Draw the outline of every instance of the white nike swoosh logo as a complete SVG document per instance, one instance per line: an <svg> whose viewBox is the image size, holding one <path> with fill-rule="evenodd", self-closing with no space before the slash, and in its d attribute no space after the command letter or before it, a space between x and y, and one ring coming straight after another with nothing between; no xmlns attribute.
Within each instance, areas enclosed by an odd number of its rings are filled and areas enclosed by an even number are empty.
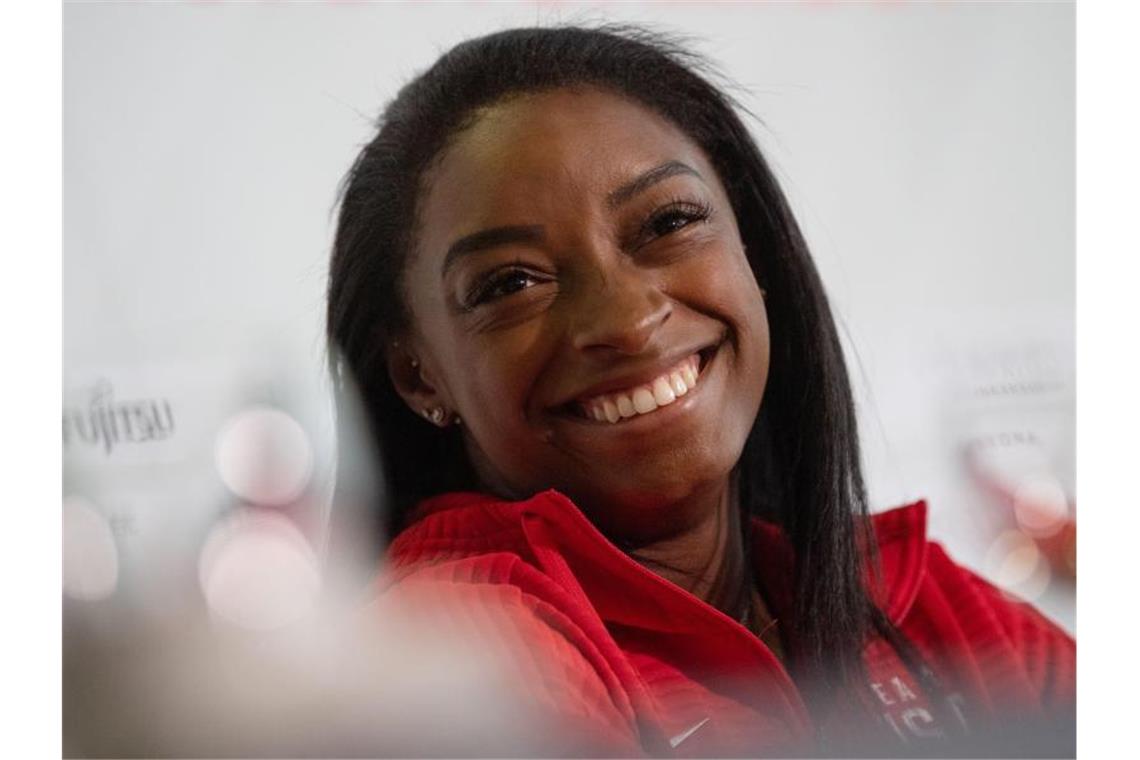
<svg viewBox="0 0 1140 760"><path fill-rule="evenodd" d="M691 727L679 734L669 740L672 748L676 748L678 746L692 735L710 720L710 718L706 717Z"/></svg>

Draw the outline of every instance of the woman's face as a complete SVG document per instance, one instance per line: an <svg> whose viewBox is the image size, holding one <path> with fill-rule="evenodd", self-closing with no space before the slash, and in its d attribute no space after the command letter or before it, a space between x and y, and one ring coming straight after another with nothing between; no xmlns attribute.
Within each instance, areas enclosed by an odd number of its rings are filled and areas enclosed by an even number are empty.
<svg viewBox="0 0 1140 760"><path fill-rule="evenodd" d="M722 494L758 411L768 371L768 329L762 297L743 250L734 213L718 177L701 150L671 123L631 100L596 89L574 89L513 97L486 110L446 148L424 179L414 248L407 265L405 291L413 327L388 360L397 389L417 412L441 406L459 415L472 462L487 489L516 499L551 487L568 494L609 536L647 540L695 525L710 498Z"/></svg>

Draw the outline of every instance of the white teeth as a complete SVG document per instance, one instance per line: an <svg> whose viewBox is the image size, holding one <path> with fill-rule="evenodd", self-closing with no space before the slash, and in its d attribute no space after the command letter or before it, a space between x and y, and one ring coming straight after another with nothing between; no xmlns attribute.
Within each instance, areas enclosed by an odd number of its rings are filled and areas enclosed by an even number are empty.
<svg viewBox="0 0 1140 760"><path fill-rule="evenodd" d="M611 423L617 422L622 416L618 409L618 407L614 402L609 399L604 399L602 403L604 414L603 418Z"/></svg>
<svg viewBox="0 0 1140 760"><path fill-rule="evenodd" d="M671 403L676 399L676 395L671 386L668 377L663 376L658 378L653 382L652 389L652 394L657 406L663 406Z"/></svg>
<svg viewBox="0 0 1140 760"><path fill-rule="evenodd" d="M688 392L688 387L685 381L676 370L670 376L670 384L674 392L677 397L682 396Z"/></svg>
<svg viewBox="0 0 1140 760"><path fill-rule="evenodd" d="M634 390L632 399L635 410L640 414L645 414L656 409L658 405L655 400L652 392L648 388L640 387Z"/></svg>
<svg viewBox="0 0 1140 760"><path fill-rule="evenodd" d="M699 358L694 354L683 362L676 368L655 379L650 383L629 390L591 399L582 403L582 410L588 417L600 422L616 423L623 419L652 412L658 408L669 405L688 392L696 385L698 378Z"/></svg>

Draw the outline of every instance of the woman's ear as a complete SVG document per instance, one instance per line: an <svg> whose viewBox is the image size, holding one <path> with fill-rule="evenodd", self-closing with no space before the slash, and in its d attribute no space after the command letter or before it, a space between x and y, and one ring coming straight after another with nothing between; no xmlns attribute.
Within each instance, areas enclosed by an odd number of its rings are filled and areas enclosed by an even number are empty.
<svg viewBox="0 0 1140 760"><path fill-rule="evenodd" d="M413 346L398 340L389 342L385 352L387 371L396 391L413 412L439 427L446 427L451 424L458 423L458 418L441 392L433 375L421 362Z"/></svg>

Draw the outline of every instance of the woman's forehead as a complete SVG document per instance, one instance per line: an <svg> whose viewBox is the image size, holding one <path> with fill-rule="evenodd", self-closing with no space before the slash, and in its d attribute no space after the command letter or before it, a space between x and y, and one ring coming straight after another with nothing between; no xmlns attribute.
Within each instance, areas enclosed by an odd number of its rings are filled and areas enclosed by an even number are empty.
<svg viewBox="0 0 1140 760"><path fill-rule="evenodd" d="M480 217L527 212L577 196L602 197L635 175L670 161L683 162L705 177L713 173L701 150L680 129L649 108L629 98L594 88L575 88L516 96L482 110L473 124L450 143L425 178L420 217L428 229L452 228L491 221Z"/></svg>

